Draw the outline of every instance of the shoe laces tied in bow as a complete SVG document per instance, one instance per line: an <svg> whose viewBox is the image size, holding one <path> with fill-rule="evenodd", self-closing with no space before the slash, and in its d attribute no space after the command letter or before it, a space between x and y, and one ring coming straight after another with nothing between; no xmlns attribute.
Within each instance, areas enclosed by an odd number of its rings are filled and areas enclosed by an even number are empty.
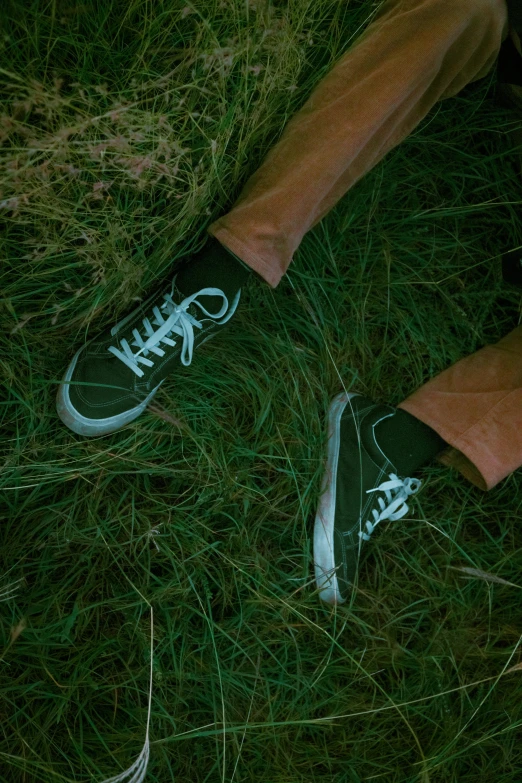
<svg viewBox="0 0 522 783"><path fill-rule="evenodd" d="M367 493L380 491L384 492L387 502L386 504L382 497L377 498L380 509L380 513L376 509L372 509L373 522L367 521L365 525L366 532L359 531L359 535L363 540L368 541L371 535L379 523L384 520L394 521L405 516L410 509L406 502L408 497L418 492L422 483L419 479L409 477L402 480L395 474L391 473L389 476L390 481L385 481L377 487L367 491Z"/></svg>
<svg viewBox="0 0 522 783"><path fill-rule="evenodd" d="M169 293L164 294L164 302L160 307L156 306L152 307L153 318L143 318L142 323L146 338L144 340L137 328L133 329L134 340L130 343L123 337L119 342L121 347L110 346L108 350L125 364L138 376L142 377L144 373L139 364L149 367L154 366L154 361L148 358L149 352L161 358L166 354L159 344L163 344L172 347L177 344L170 336L176 334L183 338L181 361L187 367L192 361L194 342L194 327L200 329L204 326L193 316L186 311L193 302L210 318L218 324L225 324L234 313L239 299L239 291L229 312L225 317L228 307L228 299L221 289L209 287L201 290L187 297L178 306L172 298L174 289ZM198 299L199 296L221 296L224 301L220 310L214 314L208 312ZM118 328L118 324L110 333L114 335ZM133 353L132 346L139 349Z"/></svg>

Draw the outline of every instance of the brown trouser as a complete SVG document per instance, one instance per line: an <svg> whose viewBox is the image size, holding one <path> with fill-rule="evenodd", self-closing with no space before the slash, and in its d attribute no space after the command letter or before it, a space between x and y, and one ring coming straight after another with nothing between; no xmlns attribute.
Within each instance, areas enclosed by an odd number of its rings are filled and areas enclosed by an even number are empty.
<svg viewBox="0 0 522 783"><path fill-rule="evenodd" d="M289 121L280 139L246 185L231 211L213 223L207 231L275 288L286 271L305 233L318 223L335 204L362 177L413 130L439 100L456 95L464 86L487 75L495 64L502 42L509 34L506 0L386 0L362 35L318 85L300 111ZM522 326L497 343L461 360L425 384L399 405L437 431L450 447L439 459L453 466L481 489L489 489L522 464Z"/></svg>

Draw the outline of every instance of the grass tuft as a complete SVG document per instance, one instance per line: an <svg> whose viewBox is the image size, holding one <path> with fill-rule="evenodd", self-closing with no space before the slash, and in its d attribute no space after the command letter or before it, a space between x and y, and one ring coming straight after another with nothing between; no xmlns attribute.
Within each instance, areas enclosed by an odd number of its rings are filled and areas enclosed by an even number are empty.
<svg viewBox="0 0 522 783"><path fill-rule="evenodd" d="M420 127L353 188L321 223L306 236L287 275L275 291L252 279L228 331L200 351L189 371L164 383L152 407L129 427L108 437L81 439L64 428L56 416L54 397L66 365L84 338L112 323L154 286L172 276L182 258L203 245L207 225L226 211L313 87L365 27L373 9L366 2L237 0L78 3L4 0L0 14L0 122L1 370L6 392L2 407L0 640L1 779L7 783L101 780L129 767L143 750L152 666L149 780L250 783L359 783L381 779L387 783L518 783L520 778L521 672L521 473L513 474L490 493L483 493L436 463L423 470L424 485L408 519L383 526L367 550L354 607L331 610L317 599L312 570L312 528L321 480L328 401L344 387L395 405L432 375L520 324L520 293L501 282L500 253L521 246L520 173L508 137L521 119L493 101L495 72L435 107ZM151 605L154 609L154 645L151 659Z"/></svg>

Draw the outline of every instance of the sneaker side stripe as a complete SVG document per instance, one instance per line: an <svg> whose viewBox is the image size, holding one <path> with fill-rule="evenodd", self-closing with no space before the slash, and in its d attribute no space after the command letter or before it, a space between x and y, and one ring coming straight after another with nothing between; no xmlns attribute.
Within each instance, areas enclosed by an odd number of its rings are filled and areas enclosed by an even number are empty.
<svg viewBox="0 0 522 783"><path fill-rule="evenodd" d="M75 433L80 435L95 436L107 434L114 432L132 421L142 413L163 382L162 380L139 405L118 415L101 419L92 419L85 417L76 410L70 401L69 388L69 383L75 368L79 356L83 349L83 346L75 355L69 366L57 393L57 413L62 422Z"/></svg>

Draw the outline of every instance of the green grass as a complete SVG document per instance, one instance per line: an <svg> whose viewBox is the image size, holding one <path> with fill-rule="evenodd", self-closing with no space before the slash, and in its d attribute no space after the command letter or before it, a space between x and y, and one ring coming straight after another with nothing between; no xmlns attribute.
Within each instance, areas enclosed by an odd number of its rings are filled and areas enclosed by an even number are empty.
<svg viewBox="0 0 522 783"><path fill-rule="evenodd" d="M85 440L65 429L56 416L54 397L64 369L83 338L115 322L138 298L172 275L180 259L203 245L207 225L229 208L297 108L366 24L373 7L367 2L292 0L285 2L105 0L99 3L4 0L0 12L0 200L2 371L7 391L2 404L1 591L16 583L0 604L0 781L98 781L131 765L144 743L149 689L151 611L154 607L150 780L205 783L520 782L522 671L506 672L521 661L520 591L514 586L468 577L459 567L481 569L522 587L521 471L485 494L437 462L423 470L424 485L408 519L383 526L367 550L355 605L332 610L317 600L311 564L312 526L320 487L328 403L344 387L396 404L431 376L490 341L494 342L519 323L521 295L501 282L500 253L522 244L520 179L508 134L521 120L494 102L495 72L435 107L417 130L360 181L304 240L287 275L275 290L252 278L227 332L200 350L189 370L165 382L152 409L118 434Z"/></svg>

